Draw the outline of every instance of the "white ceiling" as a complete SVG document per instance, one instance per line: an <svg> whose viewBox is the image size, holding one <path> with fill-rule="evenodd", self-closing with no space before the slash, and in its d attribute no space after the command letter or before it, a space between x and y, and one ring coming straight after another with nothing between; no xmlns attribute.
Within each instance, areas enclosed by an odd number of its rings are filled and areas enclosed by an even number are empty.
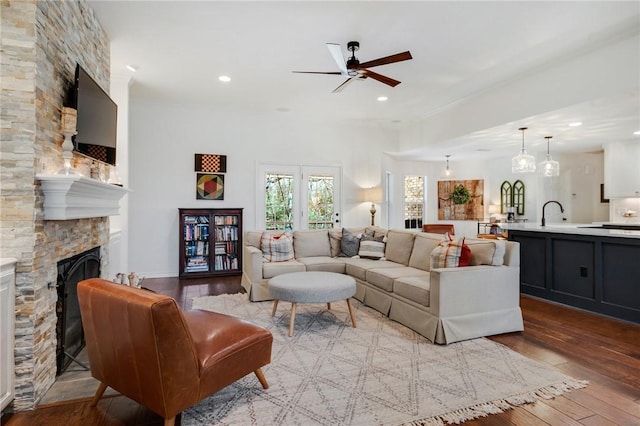
<svg viewBox="0 0 640 426"><path fill-rule="evenodd" d="M111 40L112 73L127 74L126 65L136 65L130 97L281 114L327 121L344 120L387 127L411 126L473 95L487 91L557 59L586 50L624 33L638 34L640 30L640 1L616 2L606 1L510 2L354 1L223 2L215 1L88 1ZM551 134L554 151L586 151L599 149L604 141L633 139L632 133L640 129L640 100L637 80L632 90L527 118L542 134L526 134L529 150L543 150L544 136ZM413 159L441 159L445 152L459 159L515 154L519 147L521 122L511 122L396 155ZM290 71L337 71L336 65L324 43L340 43L346 56L346 43L352 39L361 42L357 55L361 62L409 50L415 59L372 69L402 82L394 89L373 80L356 81L339 94L331 93L345 78L334 75L295 74ZM225 73L233 81L221 84L216 77ZM585 123L578 129L566 127L573 120ZM375 101L380 94L390 98L386 103Z"/></svg>

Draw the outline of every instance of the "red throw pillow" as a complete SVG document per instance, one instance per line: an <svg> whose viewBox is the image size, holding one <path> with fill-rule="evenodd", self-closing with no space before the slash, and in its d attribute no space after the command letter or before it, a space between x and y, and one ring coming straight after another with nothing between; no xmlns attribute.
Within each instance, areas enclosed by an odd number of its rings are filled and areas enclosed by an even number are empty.
<svg viewBox="0 0 640 426"><path fill-rule="evenodd" d="M462 267L465 266L470 266L471 262L471 251L469 246L464 243L465 238L464 237L457 241L462 244L462 247L460 256L458 266ZM446 239L451 242L454 240L448 232L446 234Z"/></svg>

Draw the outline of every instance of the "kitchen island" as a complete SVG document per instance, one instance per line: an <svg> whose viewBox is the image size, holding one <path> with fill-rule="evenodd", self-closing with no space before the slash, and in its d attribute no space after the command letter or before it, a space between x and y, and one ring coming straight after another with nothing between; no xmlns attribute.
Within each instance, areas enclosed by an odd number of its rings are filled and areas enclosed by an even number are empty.
<svg viewBox="0 0 640 426"><path fill-rule="evenodd" d="M616 229L598 228L594 225L561 223L563 224L549 224L545 227L533 224L507 224L508 239L519 242L521 263L520 274L521 293L538 297L640 324L640 231Z"/></svg>

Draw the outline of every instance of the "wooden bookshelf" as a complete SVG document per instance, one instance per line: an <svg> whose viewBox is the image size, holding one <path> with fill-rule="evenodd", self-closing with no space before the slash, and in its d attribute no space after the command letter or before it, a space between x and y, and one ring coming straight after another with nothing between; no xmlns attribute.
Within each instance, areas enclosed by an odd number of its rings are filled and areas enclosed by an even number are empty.
<svg viewBox="0 0 640 426"><path fill-rule="evenodd" d="M180 237L179 274L180 278L195 277L233 275L240 275L242 271L242 209L193 209L179 208L180 225L179 229Z"/></svg>

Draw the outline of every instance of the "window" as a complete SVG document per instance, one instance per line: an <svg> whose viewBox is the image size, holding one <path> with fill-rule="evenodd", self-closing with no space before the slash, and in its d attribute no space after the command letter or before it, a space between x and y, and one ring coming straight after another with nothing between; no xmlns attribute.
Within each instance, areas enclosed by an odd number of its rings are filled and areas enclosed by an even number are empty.
<svg viewBox="0 0 640 426"><path fill-rule="evenodd" d="M264 193L265 199L265 219L266 225L265 229L269 230L282 229L293 230L293 175L289 174L273 173L267 173L265 177L265 189Z"/></svg>
<svg viewBox="0 0 640 426"><path fill-rule="evenodd" d="M424 214L424 208L425 180L423 176L405 176L404 181L404 219L405 229L422 229L422 226Z"/></svg>
<svg viewBox="0 0 640 426"><path fill-rule="evenodd" d="M259 165L256 176L258 188L264 188L263 192L258 194L258 202L256 216L256 229L326 229L341 226L340 219L340 179L341 171L339 167L281 166Z"/></svg>

